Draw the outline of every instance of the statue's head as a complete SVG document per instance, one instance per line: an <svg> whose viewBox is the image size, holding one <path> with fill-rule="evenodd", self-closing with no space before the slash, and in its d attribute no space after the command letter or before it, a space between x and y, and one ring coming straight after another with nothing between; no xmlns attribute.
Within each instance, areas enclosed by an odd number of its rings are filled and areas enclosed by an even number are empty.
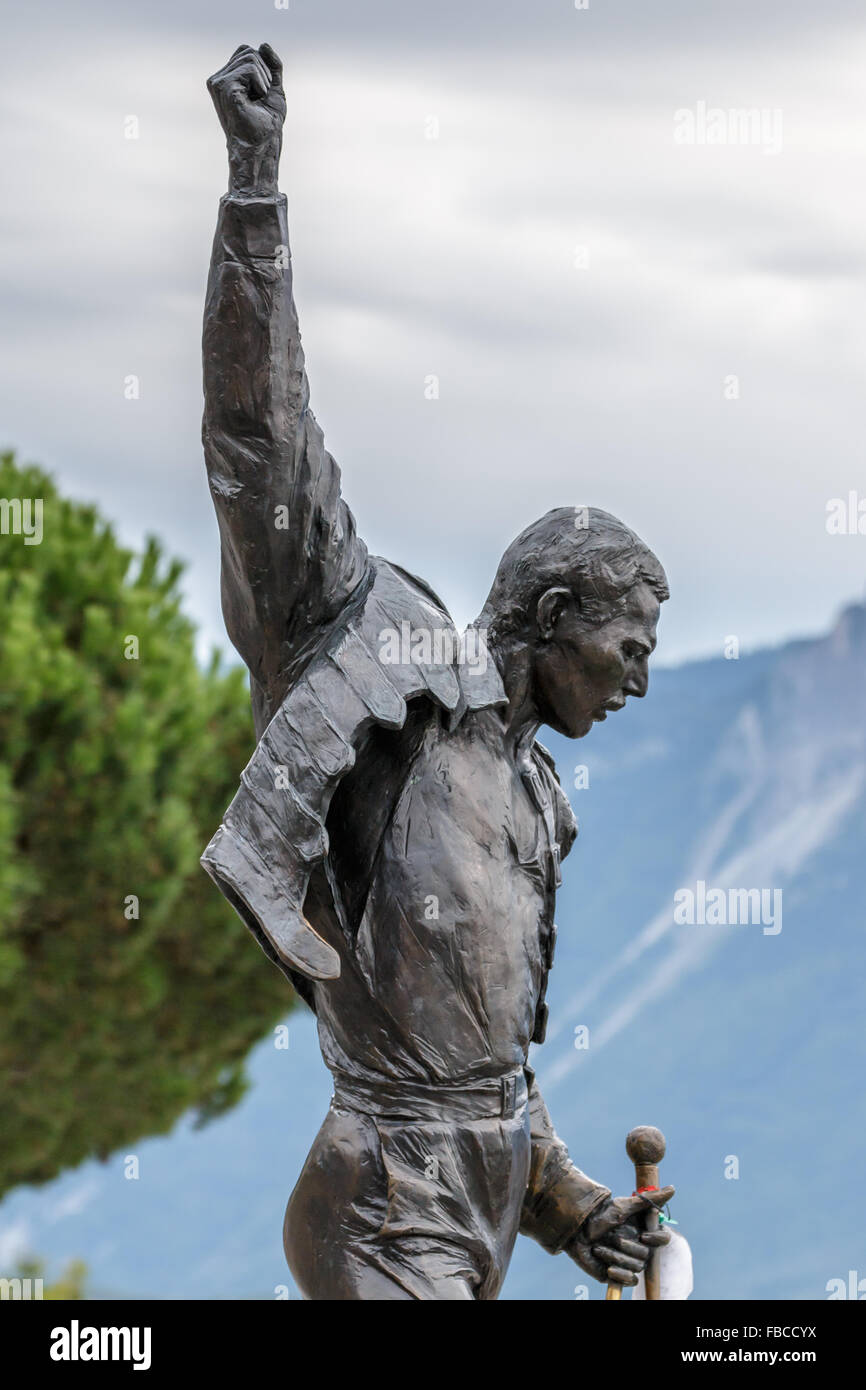
<svg viewBox="0 0 866 1390"><path fill-rule="evenodd" d="M490 650L506 662L519 655L530 685L531 697L541 722L572 738L581 737L608 712L622 708L628 695L643 697L648 687L648 659L655 646L660 605L669 595L667 580L659 561L637 535L609 513L593 508L561 508L551 511L520 534L503 555L478 625L486 628Z"/></svg>

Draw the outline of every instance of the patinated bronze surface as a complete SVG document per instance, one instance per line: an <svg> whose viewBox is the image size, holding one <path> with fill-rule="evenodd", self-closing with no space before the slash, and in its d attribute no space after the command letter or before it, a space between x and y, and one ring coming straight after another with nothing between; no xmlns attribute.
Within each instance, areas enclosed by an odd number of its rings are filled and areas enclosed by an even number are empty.
<svg viewBox="0 0 866 1390"><path fill-rule="evenodd" d="M334 1100L288 1204L284 1233L287 1260L304 1295L315 1299L492 1299L498 1295L519 1230L554 1252L565 1250L595 1279L631 1285L665 1232L644 1231L644 1212L668 1201L673 1190L618 1199L575 1167L555 1132L527 1060L529 1044L544 1039L546 981L553 960L555 891L577 827L550 758L534 736L543 723L574 739L645 690L665 577L659 562L633 532L604 511L563 506L529 527L506 551L481 614L463 639L428 584L367 551L340 492L340 474L312 412L295 308L285 199L276 186L285 101L277 55L243 46L208 83L228 144L230 183L220 205L204 321L205 457L221 535L223 612L230 637L249 668L258 747L202 862L262 946L316 1013L322 1053L334 1079Z"/></svg>

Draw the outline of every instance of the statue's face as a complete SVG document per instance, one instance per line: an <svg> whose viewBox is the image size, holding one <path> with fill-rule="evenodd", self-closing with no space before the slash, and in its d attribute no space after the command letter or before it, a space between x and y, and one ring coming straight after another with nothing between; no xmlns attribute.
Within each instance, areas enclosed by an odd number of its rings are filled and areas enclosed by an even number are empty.
<svg viewBox="0 0 866 1390"><path fill-rule="evenodd" d="M659 600L643 581L631 590L624 610L607 622L589 629L580 619L576 602L567 589L549 589L539 600L537 614L537 641L534 666L535 700L543 722L568 737L577 738L588 733L594 722L604 720L609 712L623 708L628 695L643 697L648 687L648 659L656 644L656 630L660 609Z"/></svg>

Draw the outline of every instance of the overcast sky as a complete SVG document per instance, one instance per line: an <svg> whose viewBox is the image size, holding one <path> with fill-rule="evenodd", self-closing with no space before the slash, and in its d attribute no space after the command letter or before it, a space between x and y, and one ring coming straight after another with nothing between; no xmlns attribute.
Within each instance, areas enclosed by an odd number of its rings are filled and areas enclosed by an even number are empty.
<svg viewBox="0 0 866 1390"><path fill-rule="evenodd" d="M270 41L285 58L288 113L281 182L289 197L296 290L315 410L344 475L344 491L370 548L425 576L465 622L479 611L501 551L522 527L552 506L594 504L619 514L651 544L668 570L673 596L663 615L659 661L718 652L733 633L745 648L824 628L842 603L865 592L866 536L827 534L826 503L855 489L865 498L863 276L866 223L866 17L861 4L810 0L594 0L582 11L570 0L399 0L291 0L288 11L248 0L5 4L0 87L4 164L0 439L54 471L67 493L98 501L128 543L153 530L190 563L185 589L204 642L225 642L219 613L217 540L200 452L200 317L217 201L226 184L224 141L203 82L240 42ZM760 109L774 138L741 145L677 144L675 112ZM141 399L123 399L128 374L140 377ZM424 398L427 376L439 377L439 400ZM138 117L139 139L124 138L126 117ZM726 398L729 377L738 378L739 399Z"/></svg>

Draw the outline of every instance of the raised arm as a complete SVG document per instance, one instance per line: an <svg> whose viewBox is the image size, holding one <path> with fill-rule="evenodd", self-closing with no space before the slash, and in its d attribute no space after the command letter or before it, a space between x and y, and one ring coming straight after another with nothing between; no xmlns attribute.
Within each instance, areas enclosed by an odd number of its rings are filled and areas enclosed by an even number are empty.
<svg viewBox="0 0 866 1390"><path fill-rule="evenodd" d="M267 44L256 50L243 45L207 83L228 142L229 191L221 200L208 284L203 341L205 407L202 443L221 536L223 613L230 638L251 671L258 733L276 710L300 666L368 573L367 553L340 492L340 470L324 446L322 433L308 405L309 391L293 295L285 197L278 192L277 175L286 107L280 59Z"/></svg>
<svg viewBox="0 0 866 1390"><path fill-rule="evenodd" d="M648 1205L663 1206L675 1192L670 1186L657 1193L613 1198L610 1191L575 1167L562 1140L556 1134L537 1084L533 1079L529 1096L532 1155L530 1178L524 1200L520 1230L535 1239L550 1253L567 1252L587 1273L603 1282L634 1285L653 1247L668 1243L668 1232L644 1233L642 1215Z"/></svg>

